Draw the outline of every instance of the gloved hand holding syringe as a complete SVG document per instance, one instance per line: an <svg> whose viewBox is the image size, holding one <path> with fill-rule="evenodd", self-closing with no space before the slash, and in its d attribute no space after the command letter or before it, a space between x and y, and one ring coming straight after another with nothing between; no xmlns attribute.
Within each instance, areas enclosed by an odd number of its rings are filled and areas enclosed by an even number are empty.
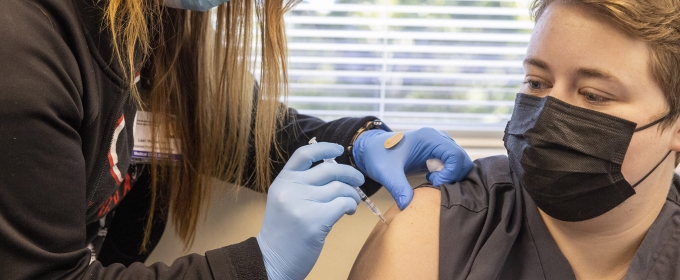
<svg viewBox="0 0 680 280"><path fill-rule="evenodd" d="M361 189L360 187L356 186L355 185L355 189L360 196L361 200L369 207L374 215L378 216L383 223L387 224L386 220L379 209L375 205ZM324 159L324 162L334 163L337 164L337 163L334 158L327 158L329 159ZM314 138L310 139L309 144L317 144L316 137L312 137Z"/></svg>
<svg viewBox="0 0 680 280"><path fill-rule="evenodd" d="M383 223L387 224L386 220L379 209L361 189L360 187L356 186L355 189L360 196L362 201L369 207L374 215L378 216ZM427 160L427 167L430 172L435 172L443 170L444 165L442 161L435 158ZM324 159L324 162L337 163L334 158ZM316 137L310 138L309 144L317 144Z"/></svg>

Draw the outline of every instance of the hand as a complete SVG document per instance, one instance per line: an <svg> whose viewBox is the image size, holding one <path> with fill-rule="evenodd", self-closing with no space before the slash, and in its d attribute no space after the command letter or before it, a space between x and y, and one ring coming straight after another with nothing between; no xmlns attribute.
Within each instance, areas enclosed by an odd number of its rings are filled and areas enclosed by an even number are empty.
<svg viewBox="0 0 680 280"><path fill-rule="evenodd" d="M345 214L353 214L356 210L360 198L353 186L361 186L364 182L363 174L350 166L331 163L322 163L310 169L312 163L328 158L340 156L343 152L343 146L329 143L319 143L299 148L292 156L270 187L268 195L264 219L260 232L257 238L263 257L269 279L304 279L311 270L319 256L327 235L335 223Z"/></svg>
<svg viewBox="0 0 680 280"><path fill-rule="evenodd" d="M397 133L380 130L370 130L361 134L355 143L352 152L357 167L371 178L385 186L394 198L398 206L402 211L409 204L413 196L413 190L407 180L407 176L428 171L426 162L430 159L440 159L444 164L444 168L440 171L433 172L427 174L427 179L435 185L459 181L472 169L473 164L466 152L461 148L444 132L429 128L423 128L416 130L406 131L402 140L389 150L384 147L384 141Z"/></svg>

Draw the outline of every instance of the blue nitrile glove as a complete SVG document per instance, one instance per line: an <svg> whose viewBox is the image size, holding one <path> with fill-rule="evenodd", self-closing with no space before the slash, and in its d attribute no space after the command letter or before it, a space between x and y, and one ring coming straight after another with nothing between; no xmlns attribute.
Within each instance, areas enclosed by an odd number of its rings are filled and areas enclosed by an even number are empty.
<svg viewBox="0 0 680 280"><path fill-rule="evenodd" d="M300 147L291 157L281 172L270 186L263 223L257 239L261 250L269 279L304 279L312 269L320 254L327 235L335 223L345 214L353 214L356 210L360 198L353 186L361 186L364 182L363 174L350 166L332 163L322 163L310 169L312 163L328 158L333 158L343 154L343 146L324 142Z"/></svg>
<svg viewBox="0 0 680 280"><path fill-rule="evenodd" d="M385 186L394 198L398 206L402 211L409 204L413 197L413 192L412 188L407 180L407 176L428 171L426 163L427 159L440 159L444 164L444 168L440 171L427 173L427 179L435 185L459 181L473 168L473 163L465 151L454 142L445 132L436 130L432 128L423 128L416 130L406 131L402 140L395 146L390 149L384 148L384 141L397 133L377 129L364 132L356 140L352 151L356 166L371 178Z"/></svg>

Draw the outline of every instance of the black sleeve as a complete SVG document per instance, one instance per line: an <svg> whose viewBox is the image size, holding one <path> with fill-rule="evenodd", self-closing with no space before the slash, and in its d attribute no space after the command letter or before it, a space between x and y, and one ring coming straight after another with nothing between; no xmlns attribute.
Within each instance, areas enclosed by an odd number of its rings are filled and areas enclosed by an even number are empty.
<svg viewBox="0 0 680 280"><path fill-rule="evenodd" d="M207 252L205 256L194 254L179 258L170 266L158 263L148 267L138 262L126 266L119 263L105 266L99 261L90 262L90 251L87 247L86 224L86 167L80 133L84 114L82 80L83 61L77 58L73 49L87 48L87 45L74 45L83 36L76 33L82 28L76 23L71 1L57 0L31 1L0 0L0 103L0 279L160 279L263 278L264 266L256 239L250 239L242 243Z"/></svg>
<svg viewBox="0 0 680 280"><path fill-rule="evenodd" d="M284 125L278 129L276 137L282 151L282 156L280 159L273 150L272 155L273 162L272 169L273 178L283 169L285 164L290 157L298 148L308 144L309 140L315 136L318 142L329 142L336 143L345 147L345 151L343 155L335 159L339 164L350 164L349 157L351 156L347 150L347 148L351 143L353 137L361 127L370 121L376 120L376 117L370 116L359 118L342 118L334 121L326 122L316 117L300 114L295 109L289 108L287 118ZM366 194L370 196L379 190L382 185L365 175L365 183L361 187ZM250 164L246 171L249 176L253 172L254 166ZM250 157L254 156L251 150ZM248 160L251 164L254 160Z"/></svg>
<svg viewBox="0 0 680 280"><path fill-rule="evenodd" d="M524 221L524 201L520 189L516 187L512 179L507 158L504 154L475 160L473 168L461 182L440 185L441 197L439 241L439 277L443 279L535 279L523 277L503 277L501 272L506 264L518 261L526 261L526 258L508 257L515 245ZM531 241L525 240L519 245L526 247ZM523 257L529 254L524 252Z"/></svg>
<svg viewBox="0 0 680 280"><path fill-rule="evenodd" d="M118 263L128 267L136 262L144 262L160 240L165 229L168 212L168 208L156 209L150 239L150 243L145 253L140 253L140 249L147 217L145 213L149 213L151 200L150 189L150 170L141 164L133 168L141 168L142 172L130 191L112 213L108 215L108 232L98 255L97 259L104 267ZM205 253L211 266L214 279L266 279L267 277L259 246L255 238L251 238L243 242Z"/></svg>

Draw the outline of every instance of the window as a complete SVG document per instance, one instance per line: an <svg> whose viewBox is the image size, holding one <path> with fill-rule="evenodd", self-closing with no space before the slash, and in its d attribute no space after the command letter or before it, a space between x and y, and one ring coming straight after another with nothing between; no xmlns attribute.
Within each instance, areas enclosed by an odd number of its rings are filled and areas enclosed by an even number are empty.
<svg viewBox="0 0 680 280"><path fill-rule="evenodd" d="M533 25L530 19L527 0L516 1L498 0L491 1L407 0L311 0L300 4L286 15L287 33L289 44L290 106L302 113L330 120L346 116L374 115L384 120L392 129L401 130L430 126L453 133L469 133L476 135L500 135L511 115L515 96L523 79L522 63Z"/></svg>

